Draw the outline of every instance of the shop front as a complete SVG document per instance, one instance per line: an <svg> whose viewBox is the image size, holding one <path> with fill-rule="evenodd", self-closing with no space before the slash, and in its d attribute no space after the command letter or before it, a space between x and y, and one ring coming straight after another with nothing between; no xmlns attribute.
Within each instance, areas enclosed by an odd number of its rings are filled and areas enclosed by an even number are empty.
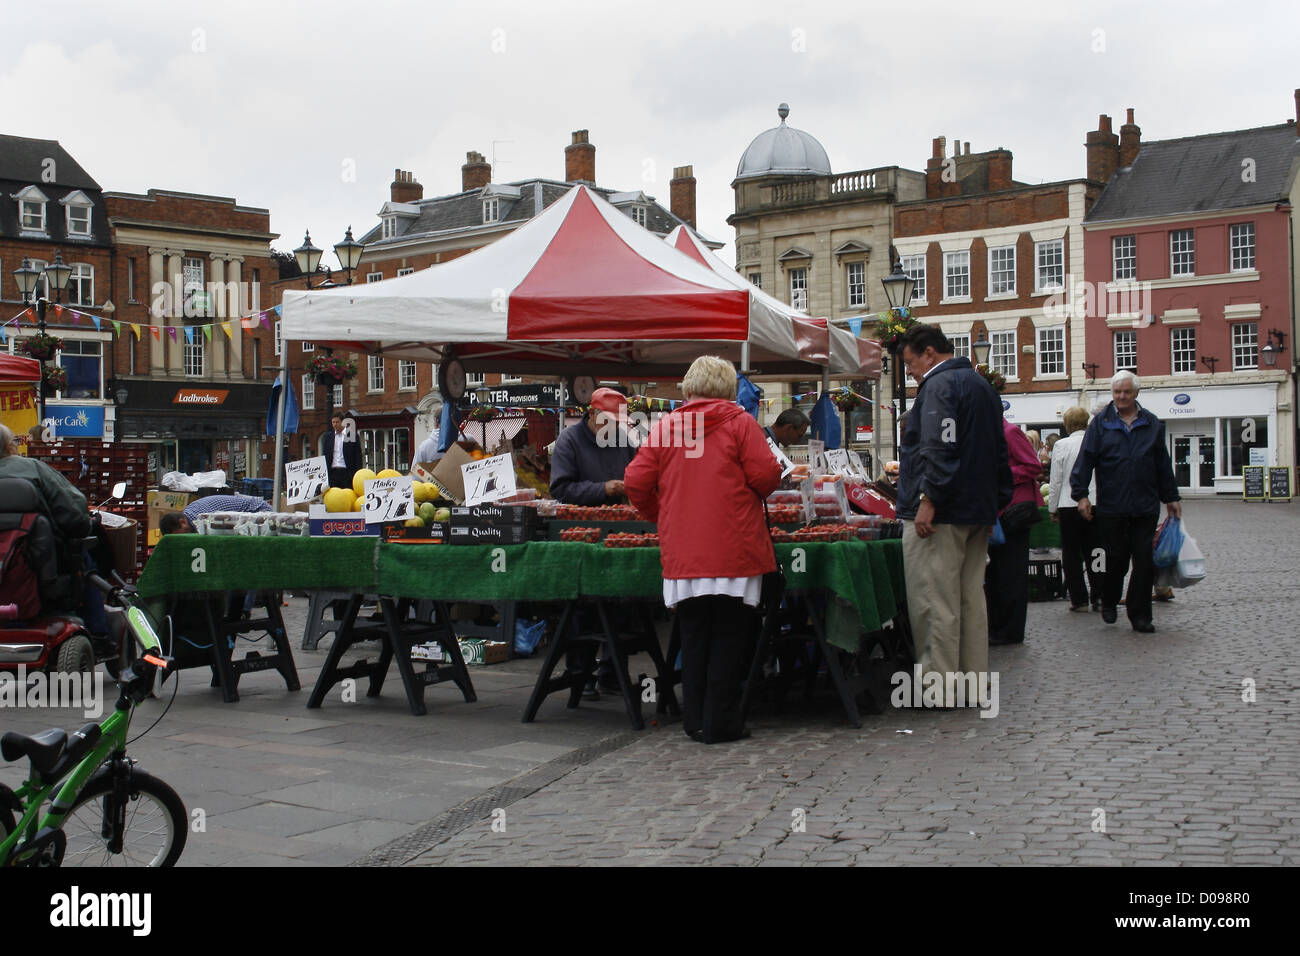
<svg viewBox="0 0 1300 956"><path fill-rule="evenodd" d="M1053 434L1063 434L1062 418L1065 410L1079 404L1078 392L1065 392L1054 392L1003 394L1001 398L1005 419L1026 430L1038 430L1043 441Z"/></svg>
<svg viewBox="0 0 1300 956"><path fill-rule="evenodd" d="M1274 465L1291 463L1279 457L1278 388L1273 385L1245 385L1241 386L1192 386L1185 389L1142 389L1138 401L1164 422L1176 479L1183 494L1242 494L1242 465Z"/></svg>
<svg viewBox="0 0 1300 956"><path fill-rule="evenodd" d="M127 400L118 407L117 440L150 444L149 466L156 479L170 470L190 473L220 469L227 473L227 482L233 486L246 477L259 477L270 472L270 463L263 465L261 447L270 392L270 384L232 383L191 385L174 381L118 380L117 395Z"/></svg>

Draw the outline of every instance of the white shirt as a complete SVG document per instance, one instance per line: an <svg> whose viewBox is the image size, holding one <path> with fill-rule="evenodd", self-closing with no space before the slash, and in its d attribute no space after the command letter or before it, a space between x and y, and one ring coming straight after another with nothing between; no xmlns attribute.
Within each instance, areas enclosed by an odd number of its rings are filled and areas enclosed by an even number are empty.
<svg viewBox="0 0 1300 956"><path fill-rule="evenodd" d="M335 432L333 458L331 465L334 468L345 468L346 464L344 454L344 435L340 432Z"/></svg>
<svg viewBox="0 0 1300 956"><path fill-rule="evenodd" d="M926 379L932 373L948 361L952 361L952 359L944 359L939 361L922 375L922 380Z"/></svg>
<svg viewBox="0 0 1300 956"><path fill-rule="evenodd" d="M440 459L444 456L438 452L439 438L439 432L436 428L429 437L418 446L415 459L416 462L432 462Z"/></svg>
<svg viewBox="0 0 1300 956"><path fill-rule="evenodd" d="M749 577L727 578L703 578L663 579L664 604L668 607L673 607L680 602L691 598L714 595L721 595L741 598L745 604L756 608L760 601L763 575Z"/></svg>
<svg viewBox="0 0 1300 956"><path fill-rule="evenodd" d="M1047 506L1052 513L1064 509L1076 509L1077 503L1071 496L1070 475L1076 462L1086 430L1079 430L1066 437L1057 439L1052 450ZM1096 478L1095 469L1090 481L1088 496L1091 503L1096 506Z"/></svg>

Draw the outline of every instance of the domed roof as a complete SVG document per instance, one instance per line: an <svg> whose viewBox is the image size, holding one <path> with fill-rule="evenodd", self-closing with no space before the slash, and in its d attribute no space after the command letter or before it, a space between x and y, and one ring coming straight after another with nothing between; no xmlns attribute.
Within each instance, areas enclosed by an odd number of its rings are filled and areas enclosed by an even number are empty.
<svg viewBox="0 0 1300 956"><path fill-rule="evenodd" d="M785 120L789 112L788 104L782 103L778 109L781 124L758 135L744 152L737 169L736 179L741 179L772 175L829 175L831 170L830 162L824 149L814 137L803 131L787 126Z"/></svg>

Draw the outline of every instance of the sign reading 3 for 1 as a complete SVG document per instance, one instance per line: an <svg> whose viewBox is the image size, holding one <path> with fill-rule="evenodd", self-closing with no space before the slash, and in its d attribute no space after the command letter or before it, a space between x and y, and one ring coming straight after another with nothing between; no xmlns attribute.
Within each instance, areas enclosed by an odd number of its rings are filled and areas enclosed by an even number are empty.
<svg viewBox="0 0 1300 956"><path fill-rule="evenodd" d="M364 482L364 501L363 514L366 524L405 520L415 517L414 487L412 477L372 478Z"/></svg>

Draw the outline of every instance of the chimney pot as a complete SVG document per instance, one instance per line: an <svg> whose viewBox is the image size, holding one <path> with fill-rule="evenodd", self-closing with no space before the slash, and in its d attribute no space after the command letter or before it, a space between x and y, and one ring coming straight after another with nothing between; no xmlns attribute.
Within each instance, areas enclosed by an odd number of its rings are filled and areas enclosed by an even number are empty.
<svg viewBox="0 0 1300 956"><path fill-rule="evenodd" d="M1300 87L1294 91L1294 95L1296 111L1296 115L1295 120L1298 125L1300 125Z"/></svg>
<svg viewBox="0 0 1300 956"><path fill-rule="evenodd" d="M585 182L591 184L595 184L595 147L589 141L588 129L572 131L572 142L565 150L565 182Z"/></svg>
<svg viewBox="0 0 1300 956"><path fill-rule="evenodd" d="M466 151L466 163L461 167L462 177L462 191L468 191L480 188L487 185L491 182L492 168L483 155L476 151Z"/></svg>
<svg viewBox="0 0 1300 956"><path fill-rule="evenodd" d="M1140 137L1141 131L1134 121L1134 108L1127 108L1127 122L1120 128L1120 146L1118 163L1120 168L1126 168L1132 166L1136 159L1140 150Z"/></svg>
<svg viewBox="0 0 1300 956"><path fill-rule="evenodd" d="M397 168L394 174L394 180L390 188L391 201L405 203L415 202L423 198L423 187L415 180L412 172Z"/></svg>

